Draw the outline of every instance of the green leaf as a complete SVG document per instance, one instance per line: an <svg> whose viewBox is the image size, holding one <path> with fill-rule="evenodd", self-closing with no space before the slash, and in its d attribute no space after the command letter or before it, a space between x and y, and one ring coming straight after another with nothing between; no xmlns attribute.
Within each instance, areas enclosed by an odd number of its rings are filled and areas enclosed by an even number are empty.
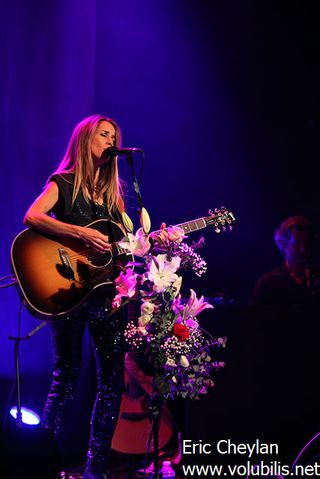
<svg viewBox="0 0 320 479"><path fill-rule="evenodd" d="M170 382L167 380L163 379L163 377L159 376L158 376L154 378L153 385L154 389L164 395L170 392Z"/></svg>

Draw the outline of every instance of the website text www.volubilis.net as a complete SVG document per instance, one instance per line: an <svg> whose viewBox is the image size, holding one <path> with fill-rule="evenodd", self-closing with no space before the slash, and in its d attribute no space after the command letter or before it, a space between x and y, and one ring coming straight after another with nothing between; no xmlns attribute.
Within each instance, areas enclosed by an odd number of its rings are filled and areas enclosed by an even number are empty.
<svg viewBox="0 0 320 479"><path fill-rule="evenodd" d="M236 443L228 439L222 439L214 443L207 443L200 440L196 442L188 439L184 439L182 445L183 456L215 455L214 463L210 464L202 464L199 462L191 464L182 464L183 477L188 479L194 477L198 479L210 477L217 478L242 478L255 478L276 477L280 478L291 477L299 478L308 477L320 477L320 461L305 465L299 464L292 465L285 464L278 459L274 459L279 453L279 445L276 443L269 443L263 442L258 439L251 443ZM239 455L239 464L219 464L217 459L228 456L229 455Z"/></svg>

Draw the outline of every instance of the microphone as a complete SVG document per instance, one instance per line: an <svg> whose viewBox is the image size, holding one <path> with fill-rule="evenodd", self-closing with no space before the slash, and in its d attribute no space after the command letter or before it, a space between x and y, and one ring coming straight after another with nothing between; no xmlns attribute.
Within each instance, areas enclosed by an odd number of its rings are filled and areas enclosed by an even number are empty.
<svg viewBox="0 0 320 479"><path fill-rule="evenodd" d="M124 156L128 156L131 155L136 152L143 152L143 150L136 148L120 148L113 146L114 147L110 147L105 150L106 155L112 158L112 157L124 155Z"/></svg>

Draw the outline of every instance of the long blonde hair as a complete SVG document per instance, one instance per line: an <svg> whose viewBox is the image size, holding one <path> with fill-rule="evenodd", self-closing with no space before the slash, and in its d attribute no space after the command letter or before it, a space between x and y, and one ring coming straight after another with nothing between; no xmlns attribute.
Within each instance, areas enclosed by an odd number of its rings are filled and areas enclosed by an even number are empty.
<svg viewBox="0 0 320 479"><path fill-rule="evenodd" d="M72 201L72 205L81 189L86 202L90 202L94 189L94 168L91 150L91 145L93 137L99 125L102 121L106 121L112 124L115 130L115 146L120 146L121 142L121 132L119 127L114 120L98 114L87 117L76 126L71 137L65 155L54 174L75 173ZM110 213L114 212L117 207L121 214L124 210L123 193L118 172L117 158L113 157L104 165L100 167L100 173L97 186L97 190L104 200Z"/></svg>

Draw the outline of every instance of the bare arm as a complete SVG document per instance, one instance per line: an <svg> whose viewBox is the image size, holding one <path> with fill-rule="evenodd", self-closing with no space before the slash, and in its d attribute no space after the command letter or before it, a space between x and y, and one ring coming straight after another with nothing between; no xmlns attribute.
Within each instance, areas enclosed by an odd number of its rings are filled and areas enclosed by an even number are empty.
<svg viewBox="0 0 320 479"><path fill-rule="evenodd" d="M83 240L86 245L94 248L95 250L103 252L107 249L110 249L109 238L93 228L83 227L62 222L48 215L48 212L54 207L58 200L59 191L56 182L50 182L42 193L29 208L24 219L24 224L40 231L40 232L63 236L74 237Z"/></svg>

